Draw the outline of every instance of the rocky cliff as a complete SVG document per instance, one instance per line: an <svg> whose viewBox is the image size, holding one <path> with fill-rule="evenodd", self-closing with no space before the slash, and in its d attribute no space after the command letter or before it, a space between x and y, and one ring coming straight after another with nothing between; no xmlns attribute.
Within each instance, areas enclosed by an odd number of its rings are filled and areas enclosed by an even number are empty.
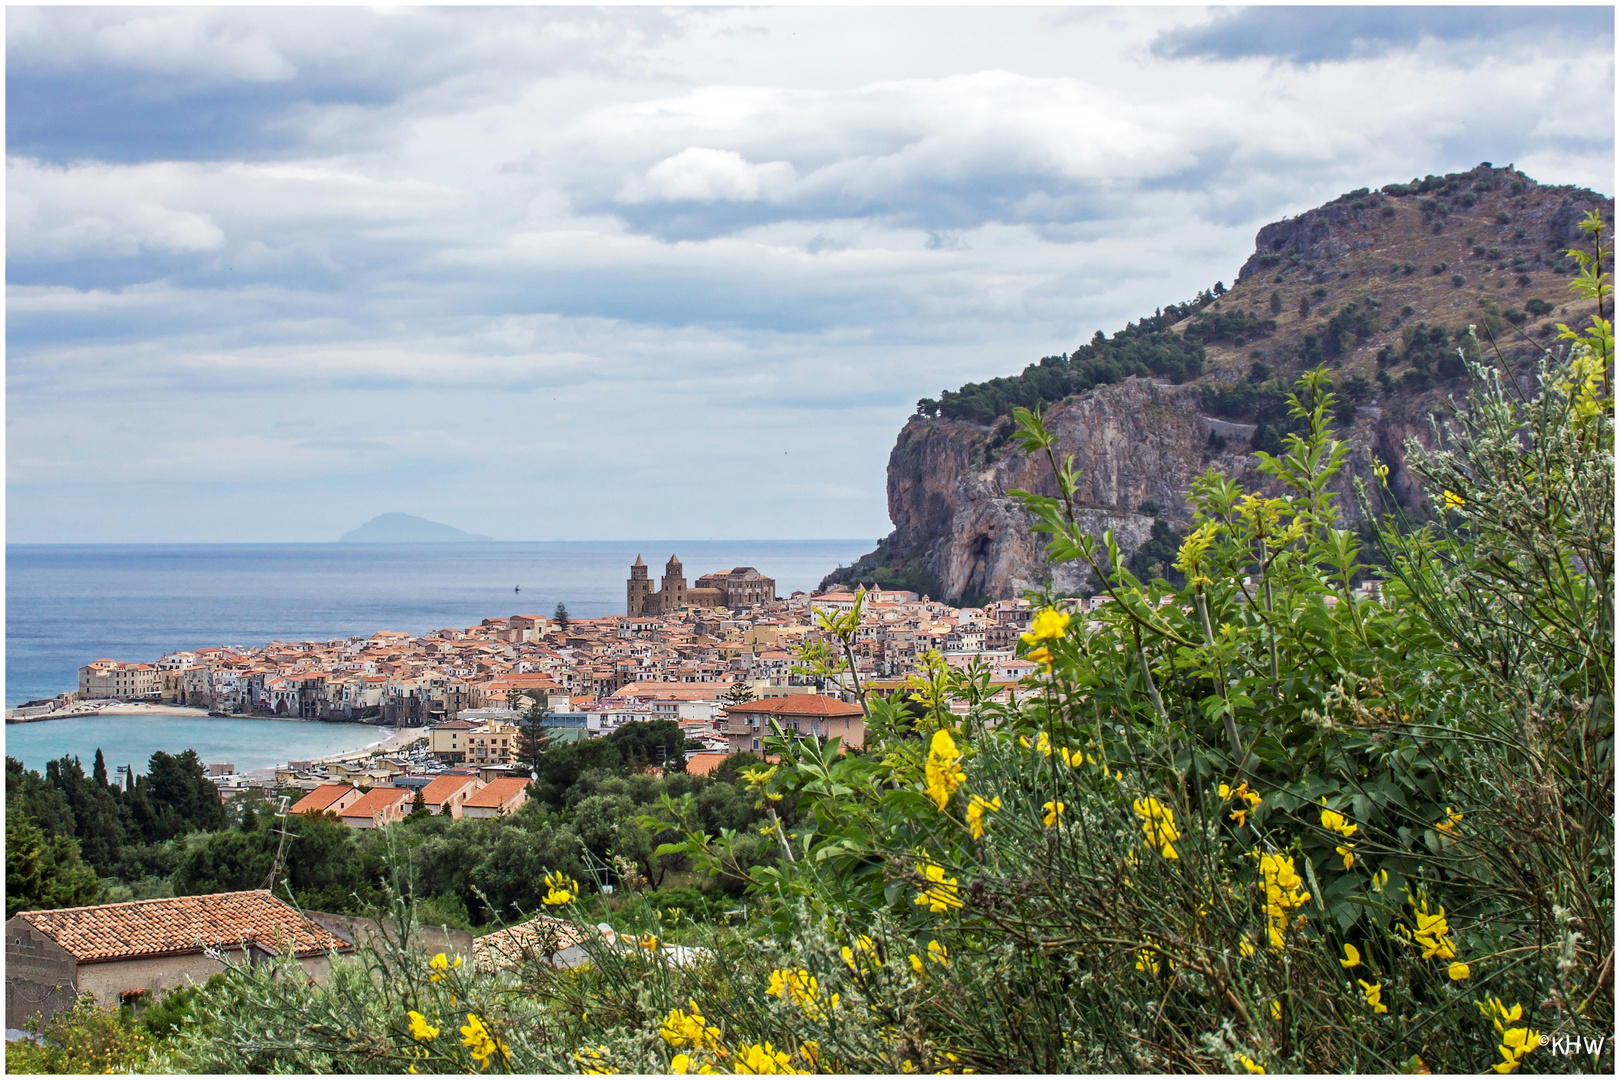
<svg viewBox="0 0 1620 1080"><path fill-rule="evenodd" d="M1352 193L1326 206L1264 228L1234 287L1203 295L1195 313L1172 329L1181 334L1204 321L1202 374L1180 385L1138 376L1042 403L1048 425L1059 439L1059 458L1072 453L1080 473L1084 523L1097 535L1110 528L1127 558L1149 537L1156 517L1183 528L1191 518L1185 499L1191 480L1211 467L1253 489L1267 488L1254 449L1276 438L1281 397L1299 370L1327 361L1350 402L1341 409L1336 428L1351 450L1338 485L1347 526L1364 524L1352 485L1359 476L1373 492L1372 466L1385 463L1396 498L1417 510L1423 494L1403 463L1406 440L1431 438L1431 415L1445 416L1449 396L1467 392L1459 363L1448 361L1473 324L1494 356L1493 336L1511 365L1554 341L1554 321L1582 322L1589 312L1571 301L1566 248L1577 242L1579 218L1596 207L1613 223L1614 203L1589 191L1539 186L1514 170L1482 166L1467 173ZM1008 443L1012 422L1005 415L988 424L924 414L936 403L925 401L900 433L888 465L888 508L895 530L874 551L827 582L878 581L969 601L1011 597L1048 581L1043 535L1030 533L1027 516L1006 493L1018 488L1056 495L1048 465ZM1050 580L1060 593L1082 590L1090 570L1070 564ZM1208 329L1240 316L1251 321L1225 341ZM1031 366L1028 385L1053 386L1051 373ZM1555 316L1537 326L1521 306L1543 316Z"/></svg>

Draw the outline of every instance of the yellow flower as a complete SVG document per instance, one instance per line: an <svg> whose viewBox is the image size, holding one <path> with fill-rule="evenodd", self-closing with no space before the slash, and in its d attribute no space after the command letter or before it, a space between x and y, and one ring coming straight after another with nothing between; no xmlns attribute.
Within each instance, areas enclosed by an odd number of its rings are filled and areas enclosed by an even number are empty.
<svg viewBox="0 0 1620 1080"><path fill-rule="evenodd" d="M1052 653L1045 646L1032 650L1027 654L1027 658L1045 666L1050 670L1052 666L1053 660Z"/></svg>
<svg viewBox="0 0 1620 1080"><path fill-rule="evenodd" d="M1339 846L1335 848L1336 853L1342 857L1344 869L1348 870L1352 868L1355 858L1353 851L1353 845Z"/></svg>
<svg viewBox="0 0 1620 1080"><path fill-rule="evenodd" d="M659 945L659 939L649 931L641 935L637 940L637 944L642 948L650 952L658 949Z"/></svg>
<svg viewBox="0 0 1620 1080"><path fill-rule="evenodd" d="M1281 1019L1282 1010L1279 999L1274 999L1271 1003L1270 1009L1273 1019Z"/></svg>
<svg viewBox="0 0 1620 1080"><path fill-rule="evenodd" d="M786 1052L776 1051L770 1042L745 1046L739 1049L734 1062L734 1072L738 1074L753 1075L800 1074L800 1070L792 1068L790 1055Z"/></svg>
<svg viewBox="0 0 1620 1080"><path fill-rule="evenodd" d="M1449 931L1444 908L1440 908L1437 915L1428 913L1425 900L1414 903L1416 920L1418 927L1411 937L1423 948L1423 958L1428 959L1438 955L1442 959L1449 960L1455 958L1455 949L1448 937Z"/></svg>
<svg viewBox="0 0 1620 1080"><path fill-rule="evenodd" d="M1373 468L1373 472L1381 482L1387 482L1389 470L1387 465L1380 461L1375 461Z"/></svg>
<svg viewBox="0 0 1620 1080"><path fill-rule="evenodd" d="M413 1039L420 1041L431 1040L436 1037L440 1029L429 1025L422 1014L413 1010L408 1013L410 1024L410 1029Z"/></svg>
<svg viewBox="0 0 1620 1080"><path fill-rule="evenodd" d="M1239 941L1239 951L1241 956L1245 957L1252 956L1256 951L1254 945L1245 938Z"/></svg>
<svg viewBox="0 0 1620 1080"><path fill-rule="evenodd" d="M1145 950L1138 952L1134 970L1149 972L1154 975L1159 974L1159 965L1151 952Z"/></svg>
<svg viewBox="0 0 1620 1080"><path fill-rule="evenodd" d="M1265 1074L1266 1070L1252 1058L1240 1053L1235 1055L1237 1059L1245 1068L1250 1074Z"/></svg>
<svg viewBox="0 0 1620 1080"><path fill-rule="evenodd" d="M1071 616L1048 607L1034 617L1030 631L1020 637L1025 644L1033 644L1037 641L1058 639L1064 636L1071 620Z"/></svg>
<svg viewBox="0 0 1620 1080"><path fill-rule="evenodd" d="M1302 907L1310 898L1310 894L1299 890L1302 880L1294 868L1292 859L1264 852L1260 859L1260 871L1266 898L1266 911L1268 918L1268 937L1273 950L1281 950L1285 944L1284 932L1288 924L1288 911Z"/></svg>
<svg viewBox="0 0 1620 1080"><path fill-rule="evenodd" d="M940 810L944 809L951 795L966 779L960 764L961 756L949 731L942 728L934 733L925 768L925 790Z"/></svg>
<svg viewBox="0 0 1620 1080"><path fill-rule="evenodd" d="M1347 943L1342 947L1346 958L1339 960L1340 966L1346 969L1352 969L1360 965L1361 961L1359 951L1353 945Z"/></svg>
<svg viewBox="0 0 1620 1080"><path fill-rule="evenodd" d="M462 1044L467 1047L471 1056L480 1063L481 1069L487 1066L489 1058L498 1051L506 1061L510 1061L509 1049L505 1043L491 1035L482 1021L476 1014L468 1013L468 1024L459 1029L463 1035Z"/></svg>
<svg viewBox="0 0 1620 1080"><path fill-rule="evenodd" d="M944 966L948 966L950 962L947 948L935 940L930 940L927 947L930 960Z"/></svg>
<svg viewBox="0 0 1620 1080"><path fill-rule="evenodd" d="M692 1057L685 1053L681 1053L674 1056L671 1062L671 1073L676 1074L713 1074L718 1072L711 1063Z"/></svg>
<svg viewBox="0 0 1620 1080"><path fill-rule="evenodd" d="M430 981L435 983L447 978L448 972L451 966L445 954L440 952L431 959L430 966L435 971L430 977ZM461 967L461 958L457 957L454 967Z"/></svg>
<svg viewBox="0 0 1620 1080"><path fill-rule="evenodd" d="M1537 1048L1541 1043L1542 1039L1538 1032L1525 1028L1513 1028L1502 1031L1502 1043L1498 1048L1505 1060L1492 1068L1499 1073L1506 1074L1518 1068L1522 1063L1523 1056ZM1519 1006L1515 1006L1513 1011L1517 1014ZM1498 1024L1499 1031L1502 1025Z"/></svg>
<svg viewBox="0 0 1620 1080"><path fill-rule="evenodd" d="M947 878L943 868L930 863L924 864L919 863L916 870L929 883L914 900L915 905L928 907L932 913L939 914L964 905L960 897L956 877Z"/></svg>
<svg viewBox="0 0 1620 1080"><path fill-rule="evenodd" d="M908 958L913 971L920 976L924 973L924 965L918 954L909 954Z"/></svg>
<svg viewBox="0 0 1620 1080"><path fill-rule="evenodd" d="M1382 990L1381 983L1369 983L1363 980L1357 980L1363 989L1366 1002L1373 1010L1375 1014L1388 1013L1388 1008L1381 1003L1381 994Z"/></svg>
<svg viewBox="0 0 1620 1080"><path fill-rule="evenodd" d="M1050 801L1043 804L1043 808L1046 812L1042 823L1049 828L1055 825L1059 817L1065 809L1065 804L1060 801Z"/></svg>
<svg viewBox="0 0 1620 1080"><path fill-rule="evenodd" d="M577 897L579 890L578 882L567 878L560 872L546 874L545 883L548 887L548 891L541 901L547 906L559 906L569 902Z"/></svg>
<svg viewBox="0 0 1620 1080"><path fill-rule="evenodd" d="M1052 753L1052 748L1047 732L1040 732L1034 747L1045 756L1050 757ZM1025 749L1029 749L1032 745L1026 737L1020 736L1019 742Z"/></svg>
<svg viewBox="0 0 1620 1080"><path fill-rule="evenodd" d="M1464 814L1454 811L1448 805L1445 819L1436 823L1435 827L1438 831L1449 834L1453 832L1457 824L1463 820Z"/></svg>
<svg viewBox="0 0 1620 1080"><path fill-rule="evenodd" d="M775 969L771 975L766 993L796 1005L811 1019L818 1021L825 1018L825 1007L837 1008L841 997L836 994L824 1000L816 977L804 968L796 969Z"/></svg>
<svg viewBox="0 0 1620 1080"><path fill-rule="evenodd" d="M1460 509L1466 505L1464 498L1452 491L1448 489L1443 492L1443 501L1446 508L1450 510Z"/></svg>
<svg viewBox="0 0 1620 1080"><path fill-rule="evenodd" d="M1181 837L1175 825L1172 811L1153 796L1133 801L1133 810L1143 821L1142 829L1150 845L1160 848L1161 855L1168 860L1178 859L1178 854L1172 844Z"/></svg>
<svg viewBox="0 0 1620 1080"><path fill-rule="evenodd" d="M689 1001L691 1012L687 1013L679 1009L672 1010L663 1022L660 1031L661 1037L672 1047L690 1046L696 1049L718 1049L720 1033L718 1028L709 1025L694 1001Z"/></svg>
<svg viewBox="0 0 1620 1080"><path fill-rule="evenodd" d="M614 1072L606 1063L607 1047L599 1048L585 1048L573 1055L574 1060L582 1066L580 1071L585 1075L608 1075Z"/></svg>
<svg viewBox="0 0 1620 1080"><path fill-rule="evenodd" d="M1387 869L1381 869L1372 875L1372 884L1375 891L1382 892L1387 885L1389 878L1389 874Z"/></svg>
<svg viewBox="0 0 1620 1080"><path fill-rule="evenodd" d="M1461 981L1470 977L1470 969L1468 964L1464 962L1458 961L1449 965L1448 970L1448 976L1453 981Z"/></svg>
<svg viewBox="0 0 1620 1080"><path fill-rule="evenodd" d="M1358 826L1351 824L1339 813L1330 809L1324 809L1321 814L1321 824L1326 829L1338 833L1347 838L1353 835L1357 831Z"/></svg>
<svg viewBox="0 0 1620 1080"><path fill-rule="evenodd" d="M986 831L983 822L983 817L986 811L998 811L1002 808L999 796L987 801L982 796L972 795L966 813L966 823L974 840L982 839Z"/></svg>

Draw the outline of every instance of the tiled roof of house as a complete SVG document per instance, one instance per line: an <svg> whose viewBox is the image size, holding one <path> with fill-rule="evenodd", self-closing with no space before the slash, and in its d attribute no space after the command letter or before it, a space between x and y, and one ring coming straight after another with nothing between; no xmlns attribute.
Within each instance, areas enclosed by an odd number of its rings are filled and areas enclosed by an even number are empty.
<svg viewBox="0 0 1620 1080"><path fill-rule="evenodd" d="M321 784L314 789L291 807L289 812L299 814L323 812L348 793L354 790L352 786L347 784Z"/></svg>
<svg viewBox="0 0 1620 1080"><path fill-rule="evenodd" d="M201 951L207 945L236 947L246 938L278 952L289 945L300 956L336 949L348 951L350 943L315 924L264 889L20 913L18 917L74 955L81 964Z"/></svg>
<svg viewBox="0 0 1620 1080"><path fill-rule="evenodd" d="M410 800L414 793L405 788L385 788L379 787L373 789L341 813L342 818L370 818L379 813L391 809L400 802Z"/></svg>
<svg viewBox="0 0 1620 1080"><path fill-rule="evenodd" d="M860 706L820 694L796 694L782 697L772 697L759 701L729 707L727 715L748 714L765 714L779 716L836 717L863 716Z"/></svg>
<svg viewBox="0 0 1620 1080"><path fill-rule="evenodd" d="M430 807L441 805L459 791L468 786L476 787L478 783L477 777L470 775L447 774L436 777L422 789L424 803Z"/></svg>
<svg viewBox="0 0 1620 1080"><path fill-rule="evenodd" d="M499 778L489 781L487 785L461 805L465 807L478 807L498 808L528 785L530 781L526 776L521 778Z"/></svg>
<svg viewBox="0 0 1620 1080"><path fill-rule="evenodd" d="M526 957L545 957L579 944L590 936L591 930L586 926L545 915L539 915L524 922L476 939L473 944L474 968L483 971L514 968Z"/></svg>

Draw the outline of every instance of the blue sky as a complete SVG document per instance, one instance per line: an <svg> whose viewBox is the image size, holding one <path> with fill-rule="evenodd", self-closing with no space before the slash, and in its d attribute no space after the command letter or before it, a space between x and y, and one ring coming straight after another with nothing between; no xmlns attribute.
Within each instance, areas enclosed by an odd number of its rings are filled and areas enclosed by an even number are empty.
<svg viewBox="0 0 1620 1080"><path fill-rule="evenodd" d="M863 537L889 531L883 477L892 440L919 397L1021 367L1236 274L1260 226L1360 187L1509 161L1539 180L1614 191L1613 8L424 8L7 8L7 535L10 542L328 541L383 511L406 511L502 539Z"/></svg>

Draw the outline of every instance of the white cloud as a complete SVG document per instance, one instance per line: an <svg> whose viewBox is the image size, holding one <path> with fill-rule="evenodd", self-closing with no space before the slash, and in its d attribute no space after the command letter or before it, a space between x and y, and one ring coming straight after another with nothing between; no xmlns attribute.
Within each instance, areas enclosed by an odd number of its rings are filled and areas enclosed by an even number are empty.
<svg viewBox="0 0 1620 1080"><path fill-rule="evenodd" d="M275 524L281 539L316 539L323 508L360 497L441 504L499 536L602 536L725 531L698 491L746 491L749 509L828 534L876 536L884 530L883 469L896 431L918 397L1019 368L1236 273L1259 226L1361 186L1511 159L1542 180L1612 187L1612 57L1602 49L1563 58L1519 37L1476 60L1432 43L1332 64L1157 59L1147 46L1184 11L1053 12L1046 9L426 9L146 10L8 9L9 60L39 113L28 148L8 157L8 504L15 539L246 539ZM113 95L130 120L108 128L77 103ZM94 485L108 508L93 523L74 511ZM189 461L202 489L175 487Z"/></svg>
<svg viewBox="0 0 1620 1080"><path fill-rule="evenodd" d="M643 177L629 178L620 190L619 202L642 203L658 201L748 202L771 197L787 188L797 177L790 163L780 161L752 164L735 151L690 147L653 165Z"/></svg>

